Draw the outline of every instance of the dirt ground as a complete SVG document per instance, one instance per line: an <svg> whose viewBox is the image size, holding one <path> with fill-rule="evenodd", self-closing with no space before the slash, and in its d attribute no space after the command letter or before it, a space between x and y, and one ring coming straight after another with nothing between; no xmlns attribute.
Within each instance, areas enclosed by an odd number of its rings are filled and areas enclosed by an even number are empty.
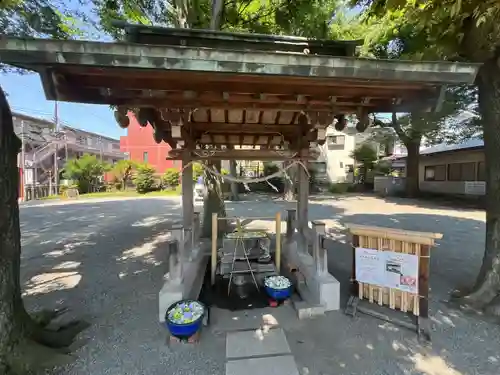
<svg viewBox="0 0 500 375"><path fill-rule="evenodd" d="M165 245L169 238L169 226L180 219L180 202L178 198L163 198L89 202L67 205L26 206L21 209L21 224L23 236L22 273L27 305L32 308L69 305L74 316L86 315L93 326L82 334L83 346L76 351L76 361L66 368L54 370L59 374L224 374L225 332L246 325L251 329L267 310L235 314L219 311L197 347L172 349L165 345L165 330L157 323L157 297L167 265ZM398 199L387 200L366 196L347 195L335 197L310 197L310 220L324 220L331 239L329 243L329 270L341 283L345 299L350 270L350 249L345 236L344 223L356 223L444 233L432 253L430 306L432 319L432 347L421 347L412 331L365 316L351 318L338 311L313 320L298 321L289 307L272 311L283 328L301 373L305 375L417 374L432 375L464 375L468 374L497 375L500 357L500 328L495 322L451 308L446 302L451 291L456 287L472 283L479 269L484 245L485 214L482 210L460 209L428 203ZM284 214L287 207L293 208L293 203L253 196L249 201L227 204L227 215L272 216L279 210ZM273 222L264 220L251 223L257 226L273 226Z"/></svg>

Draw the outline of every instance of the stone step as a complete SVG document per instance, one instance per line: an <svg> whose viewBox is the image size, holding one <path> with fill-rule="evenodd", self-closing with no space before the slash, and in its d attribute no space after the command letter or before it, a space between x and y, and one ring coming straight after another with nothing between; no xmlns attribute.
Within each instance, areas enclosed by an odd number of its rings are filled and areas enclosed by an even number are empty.
<svg viewBox="0 0 500 375"><path fill-rule="evenodd" d="M283 329L279 328L275 328L265 332L261 330L251 330L231 332L227 333L226 340L226 356L227 360L225 372L226 375L299 375L298 369L291 351Z"/></svg>
<svg viewBox="0 0 500 375"><path fill-rule="evenodd" d="M299 375L299 372L293 356L289 355L282 356L257 358L248 358L237 360L228 361L226 364L225 375Z"/></svg>
<svg viewBox="0 0 500 375"><path fill-rule="evenodd" d="M253 357L290 354L291 351L284 332L282 328L278 328L264 332L261 330L252 330L244 331L228 332L226 338L226 356L227 360Z"/></svg>
<svg viewBox="0 0 500 375"><path fill-rule="evenodd" d="M302 299L299 296L295 295L292 298L292 305L296 311L297 315L300 320L313 318L319 316L323 316L326 311L326 307L321 304L317 303L312 303Z"/></svg>

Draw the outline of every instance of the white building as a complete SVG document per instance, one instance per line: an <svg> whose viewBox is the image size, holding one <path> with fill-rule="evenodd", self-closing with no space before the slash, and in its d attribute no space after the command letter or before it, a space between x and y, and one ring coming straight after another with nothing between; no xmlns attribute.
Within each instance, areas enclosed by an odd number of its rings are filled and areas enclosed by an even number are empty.
<svg viewBox="0 0 500 375"><path fill-rule="evenodd" d="M377 149L377 153L381 156L385 155L385 151L380 147L380 143L374 140L374 132L380 132L380 129L374 128L369 128L363 133L359 133L353 125L349 125L342 131L338 131L333 126L327 127L326 140L324 146L318 146L321 154L315 163L311 163L317 174L318 178L322 179L323 182L332 183L353 182L353 173L355 161L351 156L354 150L362 144L369 142ZM392 152L398 154L404 151L396 140L391 146Z"/></svg>

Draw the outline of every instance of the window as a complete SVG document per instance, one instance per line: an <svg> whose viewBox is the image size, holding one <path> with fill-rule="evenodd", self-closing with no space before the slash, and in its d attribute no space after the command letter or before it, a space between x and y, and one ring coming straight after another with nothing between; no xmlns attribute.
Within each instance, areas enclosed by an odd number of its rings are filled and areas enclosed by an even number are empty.
<svg viewBox="0 0 500 375"><path fill-rule="evenodd" d="M454 163L448 165L448 181L476 181L476 162L469 162L467 163Z"/></svg>
<svg viewBox="0 0 500 375"><path fill-rule="evenodd" d="M479 162L477 168L478 168L477 179L479 181L486 181L486 175L485 162Z"/></svg>
<svg viewBox="0 0 500 375"><path fill-rule="evenodd" d="M344 166L343 162L338 163L340 164L340 168L344 168Z"/></svg>
<svg viewBox="0 0 500 375"><path fill-rule="evenodd" d="M328 136L327 139L328 145L344 145L345 143L345 136L343 135L338 135L334 136Z"/></svg>
<svg viewBox="0 0 500 375"><path fill-rule="evenodd" d="M143 152L143 162L147 163L148 161L148 152Z"/></svg>
<svg viewBox="0 0 500 375"><path fill-rule="evenodd" d="M446 179L446 165L436 165L434 166L427 166L425 167L424 176L424 180L427 181L445 181Z"/></svg>

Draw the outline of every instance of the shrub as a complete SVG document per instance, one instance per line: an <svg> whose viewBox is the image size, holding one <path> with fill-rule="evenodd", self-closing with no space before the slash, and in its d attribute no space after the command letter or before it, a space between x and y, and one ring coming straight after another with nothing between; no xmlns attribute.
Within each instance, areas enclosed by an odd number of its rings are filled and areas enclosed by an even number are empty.
<svg viewBox="0 0 500 375"><path fill-rule="evenodd" d="M162 182L164 186L169 188L173 188L177 187L180 183L180 171L175 168L168 168L165 172L162 177Z"/></svg>
<svg viewBox="0 0 500 375"><path fill-rule="evenodd" d="M137 171L136 175L134 179L134 183L136 187L137 193L144 194L153 190L155 185L155 177L154 179L155 169L148 164L144 164L137 167Z"/></svg>
<svg viewBox="0 0 500 375"><path fill-rule="evenodd" d="M109 170L109 165L101 161L94 155L85 154L78 159L71 159L66 162L63 173L65 178L76 182L80 194L92 192L99 189L102 185L101 180L105 172Z"/></svg>
<svg viewBox="0 0 500 375"><path fill-rule="evenodd" d="M129 160L120 160L112 167L111 171L113 175L114 179L113 181L114 185L117 190L126 189L128 183L132 178L133 172L137 165L137 163L133 161ZM120 186L117 185L120 184Z"/></svg>
<svg viewBox="0 0 500 375"><path fill-rule="evenodd" d="M354 190L351 184L347 183L333 183L329 186L328 190L330 193L335 194L343 194Z"/></svg>

